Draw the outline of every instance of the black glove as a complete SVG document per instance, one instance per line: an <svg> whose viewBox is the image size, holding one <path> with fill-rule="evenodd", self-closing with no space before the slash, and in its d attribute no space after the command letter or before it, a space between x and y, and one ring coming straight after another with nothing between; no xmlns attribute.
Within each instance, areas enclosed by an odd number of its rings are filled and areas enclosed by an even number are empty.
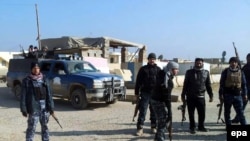
<svg viewBox="0 0 250 141"><path fill-rule="evenodd" d="M140 96L139 95L135 95L133 98L132 104L133 103L135 104L140 100Z"/></svg>
<svg viewBox="0 0 250 141"><path fill-rule="evenodd" d="M210 97L209 102L213 102L213 98L211 98Z"/></svg>
<svg viewBox="0 0 250 141"><path fill-rule="evenodd" d="M27 117L27 112L22 112L22 115L25 117Z"/></svg>
<svg viewBox="0 0 250 141"><path fill-rule="evenodd" d="M52 115L54 114L54 111L52 110L49 111L51 116Z"/></svg>

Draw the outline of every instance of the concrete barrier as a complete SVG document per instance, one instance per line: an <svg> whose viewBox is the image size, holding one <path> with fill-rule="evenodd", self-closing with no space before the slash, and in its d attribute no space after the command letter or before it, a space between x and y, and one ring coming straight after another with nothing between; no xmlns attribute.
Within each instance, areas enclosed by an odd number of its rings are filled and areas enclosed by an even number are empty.
<svg viewBox="0 0 250 141"><path fill-rule="evenodd" d="M185 75L177 75L176 77L175 75L174 82L174 86L177 87L183 87L184 79L185 79ZM220 79L220 76L222 75L218 74L214 74L210 75L211 82L212 84L216 84L219 83ZM136 83L131 82L127 82L126 85L129 89L133 89L135 84Z"/></svg>
<svg viewBox="0 0 250 141"><path fill-rule="evenodd" d="M175 88L178 87L183 87L184 79L185 79L185 75L179 75L175 76L174 80L174 84ZM218 74L212 74L211 76L210 74L211 83L214 84L218 84L220 80L220 76L222 75ZM179 95L173 94L171 96L171 101L174 102L179 102L181 100ZM128 101L132 101L134 97L134 91L132 91L130 90L128 94L127 95L126 100ZM130 82L126 82L128 83L125 83L126 87L129 89L134 89L135 85L135 83Z"/></svg>
<svg viewBox="0 0 250 141"><path fill-rule="evenodd" d="M123 77L124 81L132 81L132 77L131 79L132 75L132 74L130 70L126 69L114 69L113 71L114 73Z"/></svg>
<svg viewBox="0 0 250 141"><path fill-rule="evenodd" d="M174 82L174 86L177 87L182 87L184 82L185 76L186 75L177 75L176 77L175 75Z"/></svg>
<svg viewBox="0 0 250 141"><path fill-rule="evenodd" d="M176 77L175 75L174 81L175 87L183 87L184 79L185 79L185 75L177 75ZM211 82L212 84L216 84L219 83L220 80L220 76L222 75L218 74L214 74L210 75Z"/></svg>
<svg viewBox="0 0 250 141"><path fill-rule="evenodd" d="M211 83L215 84L220 82L220 80L221 74L212 74L211 76L210 74L211 82Z"/></svg>
<svg viewBox="0 0 250 141"><path fill-rule="evenodd" d="M185 79L185 75L178 75L174 77L174 87L183 87L184 79ZM216 84L219 83L220 79L220 76L222 75L218 74L214 74L210 75L211 82L212 84ZM126 88L133 89L134 89L135 83L131 81L130 82L126 82L125 85L128 87Z"/></svg>

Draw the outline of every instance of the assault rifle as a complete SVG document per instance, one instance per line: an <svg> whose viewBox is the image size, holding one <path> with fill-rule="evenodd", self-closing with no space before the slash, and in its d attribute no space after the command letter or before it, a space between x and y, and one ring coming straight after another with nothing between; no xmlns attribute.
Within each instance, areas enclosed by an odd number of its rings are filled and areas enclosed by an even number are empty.
<svg viewBox="0 0 250 141"><path fill-rule="evenodd" d="M231 43L233 43L234 51L235 49L235 54L238 60L238 65L241 70L241 65L239 55L236 47L234 42Z"/></svg>
<svg viewBox="0 0 250 141"><path fill-rule="evenodd" d="M169 133L169 140L172 141L172 116L167 123L167 125L166 126Z"/></svg>
<svg viewBox="0 0 250 141"><path fill-rule="evenodd" d="M55 115L54 113L50 115L55 119L55 120L61 128L62 128L62 127L58 119Z"/></svg>
<svg viewBox="0 0 250 141"><path fill-rule="evenodd" d="M220 120L221 120L223 124L224 123L225 123L223 119L221 117L222 110L224 102L222 101L224 100L220 100L220 103L216 105L218 106L216 107L219 107L218 117L217 122L218 125L219 121Z"/></svg>
<svg viewBox="0 0 250 141"><path fill-rule="evenodd" d="M19 44L20 48L21 52L22 50L22 54L24 58L27 58L27 56L22 46L20 45Z"/></svg>
<svg viewBox="0 0 250 141"><path fill-rule="evenodd" d="M132 121L134 122L135 120L136 115L137 116L139 109L139 105L140 99L135 100L137 101L132 101L132 104L136 104L133 117Z"/></svg>
<svg viewBox="0 0 250 141"><path fill-rule="evenodd" d="M185 115L186 107L186 101L187 100L183 101L183 104L177 107L179 108L176 109L181 110L182 114L182 121L181 125L183 126L183 123L186 119Z"/></svg>

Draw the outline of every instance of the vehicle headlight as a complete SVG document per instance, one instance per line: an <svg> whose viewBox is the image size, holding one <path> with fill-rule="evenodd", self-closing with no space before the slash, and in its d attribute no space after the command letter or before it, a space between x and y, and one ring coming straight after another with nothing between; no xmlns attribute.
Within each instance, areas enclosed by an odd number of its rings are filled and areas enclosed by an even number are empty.
<svg viewBox="0 0 250 141"><path fill-rule="evenodd" d="M124 82L125 84L124 80L121 80L120 82L120 86L124 86Z"/></svg>
<svg viewBox="0 0 250 141"><path fill-rule="evenodd" d="M103 87L103 82L100 80L93 80L93 88L103 88L104 86Z"/></svg>

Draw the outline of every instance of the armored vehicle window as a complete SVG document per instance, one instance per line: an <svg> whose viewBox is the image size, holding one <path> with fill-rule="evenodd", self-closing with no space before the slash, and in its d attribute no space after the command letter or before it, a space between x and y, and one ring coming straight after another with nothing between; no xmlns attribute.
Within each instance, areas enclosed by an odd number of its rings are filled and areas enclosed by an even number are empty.
<svg viewBox="0 0 250 141"><path fill-rule="evenodd" d="M62 63L56 63L53 70L53 73L58 74L66 74L66 69L65 71L64 64Z"/></svg>
<svg viewBox="0 0 250 141"><path fill-rule="evenodd" d="M35 59L10 59L8 71L15 72L30 72L30 64L33 62L38 61Z"/></svg>
<svg viewBox="0 0 250 141"><path fill-rule="evenodd" d="M91 64L87 62L71 62L69 63L68 64L68 69L70 73L86 72L98 72L98 70Z"/></svg>

